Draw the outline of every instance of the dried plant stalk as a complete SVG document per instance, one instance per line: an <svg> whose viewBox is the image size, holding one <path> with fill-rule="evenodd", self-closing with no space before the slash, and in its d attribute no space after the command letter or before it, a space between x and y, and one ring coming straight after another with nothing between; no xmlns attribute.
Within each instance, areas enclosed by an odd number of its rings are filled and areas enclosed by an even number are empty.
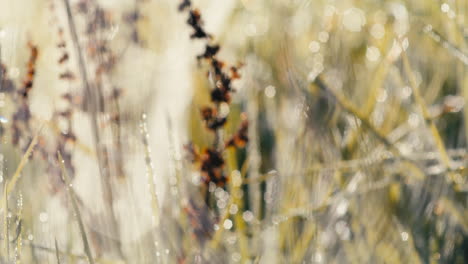
<svg viewBox="0 0 468 264"><path fill-rule="evenodd" d="M59 151L57 153L62 171L62 176L64 181L66 185L66 189L71 201L74 213L78 222L78 224L83 244L85 253L90 264L94 264L94 261L89 244L88 239L79 208L76 199L76 195L73 188L64 165L64 161Z"/></svg>

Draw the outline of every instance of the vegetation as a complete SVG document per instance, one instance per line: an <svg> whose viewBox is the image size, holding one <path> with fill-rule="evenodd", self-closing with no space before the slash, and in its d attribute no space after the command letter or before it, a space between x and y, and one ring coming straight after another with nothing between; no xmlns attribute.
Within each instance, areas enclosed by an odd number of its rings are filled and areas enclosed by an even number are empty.
<svg viewBox="0 0 468 264"><path fill-rule="evenodd" d="M468 263L468 128L468 4L463 0L438 1L292 0L267 1L161 0L106 1L102 0L0 0L0 192L0 263L444 263Z"/></svg>

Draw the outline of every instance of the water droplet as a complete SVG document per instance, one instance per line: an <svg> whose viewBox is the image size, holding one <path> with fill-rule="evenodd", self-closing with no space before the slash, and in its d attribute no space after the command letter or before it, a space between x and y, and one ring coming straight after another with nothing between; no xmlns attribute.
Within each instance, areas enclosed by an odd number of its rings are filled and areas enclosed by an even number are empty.
<svg viewBox="0 0 468 264"><path fill-rule="evenodd" d="M276 94L276 90L274 86L269 85L269 86L266 87L264 91L266 97L269 98L273 98Z"/></svg>
<svg viewBox="0 0 468 264"><path fill-rule="evenodd" d="M314 65L323 64L324 60L324 56L320 53L316 53L318 54L315 54L313 58L314 62Z"/></svg>
<svg viewBox="0 0 468 264"><path fill-rule="evenodd" d="M4 124L8 122L8 119L6 117L2 116L0 116L0 123L3 123Z"/></svg>
<svg viewBox="0 0 468 264"><path fill-rule="evenodd" d="M39 218L40 222L43 222L44 223L48 221L48 214L46 212L42 212L39 214Z"/></svg>
<svg viewBox="0 0 468 264"><path fill-rule="evenodd" d="M233 170L231 174L232 182L234 186L240 186L242 184L242 180L241 173L237 170Z"/></svg>
<svg viewBox="0 0 468 264"><path fill-rule="evenodd" d="M431 32L432 30L432 25L429 24L425 26L423 30L425 33Z"/></svg>
<svg viewBox="0 0 468 264"><path fill-rule="evenodd" d="M441 6L441 11L445 13L449 12L450 11L450 7L447 3L443 3Z"/></svg>
<svg viewBox="0 0 468 264"><path fill-rule="evenodd" d="M229 104L228 104L224 102L220 104L220 111L219 113L221 117L225 117L229 114L230 110Z"/></svg>
<svg viewBox="0 0 468 264"><path fill-rule="evenodd" d="M411 95L412 93L412 89L408 86L406 86L402 88L400 96L401 99L404 100L408 99Z"/></svg>
<svg viewBox="0 0 468 264"><path fill-rule="evenodd" d="M388 55L388 59L391 61L395 61L400 55L402 51L402 49L400 43L396 40L394 40L392 46Z"/></svg>
<svg viewBox="0 0 468 264"><path fill-rule="evenodd" d="M238 211L238 206L234 204L233 203L229 209L229 213L233 215L237 213Z"/></svg>
<svg viewBox="0 0 468 264"><path fill-rule="evenodd" d="M374 46L369 46L371 47L367 47L366 52L366 57L369 61L373 62L377 61L380 57L380 52L378 48Z"/></svg>
<svg viewBox="0 0 468 264"><path fill-rule="evenodd" d="M354 7L347 10L343 13L343 18L342 23L345 28L349 31L354 32L360 32L365 24L366 22L365 14L361 9L355 8Z"/></svg>
<svg viewBox="0 0 468 264"><path fill-rule="evenodd" d="M316 79L318 75L322 73L323 69L324 69L323 64L319 63L314 63L313 68L309 73L307 77L307 80L310 82L312 82Z"/></svg>
<svg viewBox="0 0 468 264"><path fill-rule="evenodd" d="M316 41L312 41L309 45L309 50L313 53L315 53L319 51L320 49L320 43Z"/></svg>
<svg viewBox="0 0 468 264"><path fill-rule="evenodd" d="M383 90L382 93L381 92L377 99L378 102L382 103L386 101L388 97L388 92L385 90Z"/></svg>
<svg viewBox="0 0 468 264"><path fill-rule="evenodd" d="M373 37L377 39L380 39L384 37L385 33L385 29L383 25L379 23L372 25L370 32Z"/></svg>
<svg viewBox="0 0 468 264"><path fill-rule="evenodd" d="M398 36L402 36L408 32L409 28L409 19L408 12L405 6L401 4L397 3L394 3L390 4L391 11L394 16L396 20L393 27L395 32Z"/></svg>
<svg viewBox="0 0 468 264"><path fill-rule="evenodd" d="M241 259L241 255L238 253L233 253L232 256L232 260L235 262L239 262Z"/></svg>
<svg viewBox="0 0 468 264"><path fill-rule="evenodd" d="M228 219L226 219L223 224L223 227L227 230L231 229L233 227L233 223L232 220Z"/></svg>
<svg viewBox="0 0 468 264"><path fill-rule="evenodd" d="M418 115L414 113L411 113L409 116L408 121L409 125L414 128L418 126L420 121L420 119Z"/></svg>
<svg viewBox="0 0 468 264"><path fill-rule="evenodd" d="M409 237L409 234L406 232L402 232L401 235L401 237L403 241L407 241Z"/></svg>
<svg viewBox="0 0 468 264"><path fill-rule="evenodd" d="M215 197L217 197L219 199L223 199L225 191L221 188L216 188L215 193L214 191Z"/></svg>
<svg viewBox="0 0 468 264"><path fill-rule="evenodd" d="M254 216L252 212L250 211L246 211L244 212L243 212L242 216L244 220L244 221L249 222L251 222L254 218Z"/></svg>
<svg viewBox="0 0 468 264"><path fill-rule="evenodd" d="M346 200L342 200L344 201L341 201L338 205L336 209L336 212L338 216L341 216L345 214L348 208L348 202Z"/></svg>
<svg viewBox="0 0 468 264"><path fill-rule="evenodd" d="M322 253L318 252L314 255L314 262L319 263L321 263L323 261L323 257Z"/></svg>
<svg viewBox="0 0 468 264"><path fill-rule="evenodd" d="M329 37L329 36L328 32L324 31L323 31L318 34L318 38L320 42L325 43L328 41Z"/></svg>
<svg viewBox="0 0 468 264"><path fill-rule="evenodd" d="M335 225L335 230L338 235L339 235L342 240L348 240L351 234L347 224L345 221L338 221Z"/></svg>
<svg viewBox="0 0 468 264"><path fill-rule="evenodd" d="M217 204L217 207L221 209L224 208L225 208L226 204L226 201L224 200L220 200L222 199L218 200L216 204Z"/></svg>

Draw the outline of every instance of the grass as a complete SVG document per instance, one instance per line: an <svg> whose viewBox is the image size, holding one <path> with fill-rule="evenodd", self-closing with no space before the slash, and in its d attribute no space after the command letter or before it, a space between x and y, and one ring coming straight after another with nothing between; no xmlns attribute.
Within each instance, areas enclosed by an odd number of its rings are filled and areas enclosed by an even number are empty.
<svg viewBox="0 0 468 264"><path fill-rule="evenodd" d="M85 254L86 252L87 259L90 264L94 264L95 263L92 255L91 250L86 232L78 205L76 197L76 193L75 193L71 182L65 167L64 165L64 161L60 152L57 153L59 161L61 167L63 180L66 185L66 189L71 201L73 210L77 220L84 249Z"/></svg>
<svg viewBox="0 0 468 264"><path fill-rule="evenodd" d="M123 1L52 1L50 6L42 1L0 1L0 60L5 70L0 73L0 128L1 236L0 263L424 263L468 263L467 154L468 87L466 23L468 7L464 1L307 1L166 1L136 0L130 4ZM20 90L31 86L25 96ZM188 6L179 11L181 2ZM32 47L37 47L37 61Z"/></svg>

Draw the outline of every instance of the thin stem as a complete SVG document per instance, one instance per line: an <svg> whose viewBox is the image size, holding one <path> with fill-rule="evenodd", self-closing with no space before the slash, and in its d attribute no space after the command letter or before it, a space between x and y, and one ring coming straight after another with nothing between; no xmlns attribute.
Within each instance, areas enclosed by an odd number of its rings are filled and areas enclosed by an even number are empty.
<svg viewBox="0 0 468 264"><path fill-rule="evenodd" d="M66 189L70 197L73 209L77 219L81 236L83 242L84 250L90 264L94 264L94 262L89 244L85 229L81 215L76 198L76 193L75 193L70 181L68 174L64 165L64 161L60 152L57 152L57 153L62 171L62 176L64 181L66 185Z"/></svg>
<svg viewBox="0 0 468 264"><path fill-rule="evenodd" d="M57 264L61 264L59 256L59 252L57 240L55 237L55 249Z"/></svg>
<svg viewBox="0 0 468 264"><path fill-rule="evenodd" d="M5 181L4 194L4 203L1 204L4 205L4 234L5 248L7 259L8 262L10 258L9 253L9 231L8 212L8 199L7 192L8 180Z"/></svg>
<svg viewBox="0 0 468 264"><path fill-rule="evenodd" d="M21 173L27 163L28 163L30 155L32 154L34 148L38 142L38 138L42 130L43 126L42 124L41 126L29 145L20 162L15 172L10 180L6 186L6 196L8 196L8 194L12 192L15 187L17 182L19 179L21 175ZM2 201L1 205L3 205L5 201Z"/></svg>
<svg viewBox="0 0 468 264"><path fill-rule="evenodd" d="M78 64L83 84L85 89L85 93L90 101L88 104L91 118L91 124L96 151L99 170L101 177L100 176L104 200L107 204L106 210L108 210L111 217L110 230L119 236L119 232L112 203L113 199L112 189L110 183L110 179L109 170L104 168L103 159L104 161L104 152L101 146L101 143L99 131L98 119L97 115L101 106L99 89L92 89L88 76L85 64L84 56L81 49L75 23L72 14L69 0L63 0L65 5L68 20L69 28L75 49L76 54L78 58ZM117 245L119 253L123 258L123 256L120 245Z"/></svg>
<svg viewBox="0 0 468 264"><path fill-rule="evenodd" d="M363 126L367 127L372 134L388 148L396 157L400 157L411 169L415 169L415 171L421 171L417 164L414 160L407 156L402 153L385 135L385 134L372 124L372 123L365 115L360 112L356 106L355 106L349 101L341 94L336 92L335 90L328 86L322 81L321 76L318 76L314 82L319 88L330 93L336 100L339 105L345 110L360 120ZM418 174L424 177L423 173Z"/></svg>
<svg viewBox="0 0 468 264"><path fill-rule="evenodd" d="M416 104L420 107L423 117L425 121L428 125L431 131L435 141L437 149L439 150L444 166L449 167L450 161L449 157L445 148L445 146L439 132L436 127L435 123L431 116L422 96L421 96L415 76L411 68L407 55L403 50L402 55L404 66L404 68L409 79L410 85L412 89L414 96Z"/></svg>
<svg viewBox="0 0 468 264"><path fill-rule="evenodd" d="M243 207L243 199L241 186L242 186L243 175L240 172L233 170L238 167L235 155L235 150L228 149L228 161L229 167L232 172L230 177L231 179L231 191L230 195L233 202L237 207L238 209L234 216L235 227L238 235L239 242L239 246L242 262L246 262L249 258L248 242L245 233L245 223L242 217ZM231 209L227 206L226 210L228 211ZM220 223L221 225L224 223Z"/></svg>
<svg viewBox="0 0 468 264"><path fill-rule="evenodd" d="M434 139L436 147L440 155L442 163L446 170L450 170L450 165L451 161L442 138L435 124L434 120L431 116L422 96L421 96L415 76L411 68L408 57L405 51L403 49L402 55L405 72L408 77L414 96L416 103L420 108L425 122L429 128L432 135ZM451 181L456 182L453 173L448 172L448 174Z"/></svg>
<svg viewBox="0 0 468 264"><path fill-rule="evenodd" d="M150 147L148 141L148 134L146 122L146 115L144 114L140 125L141 131L142 141L144 146L145 152L145 162L147 170L148 180L151 198L151 206L156 227L158 227L160 222L160 213L158 198L156 192L156 187L154 181L154 174L153 165L151 161Z"/></svg>
<svg viewBox="0 0 468 264"><path fill-rule="evenodd" d="M325 91L329 91L337 101L338 104L348 112L353 115L360 120L363 125L369 129L372 134L395 154L399 156L403 157L402 153L399 150L378 128L374 126L368 118L363 114L350 102L342 95L338 93L329 87L322 81L319 75L314 82L318 87Z"/></svg>

